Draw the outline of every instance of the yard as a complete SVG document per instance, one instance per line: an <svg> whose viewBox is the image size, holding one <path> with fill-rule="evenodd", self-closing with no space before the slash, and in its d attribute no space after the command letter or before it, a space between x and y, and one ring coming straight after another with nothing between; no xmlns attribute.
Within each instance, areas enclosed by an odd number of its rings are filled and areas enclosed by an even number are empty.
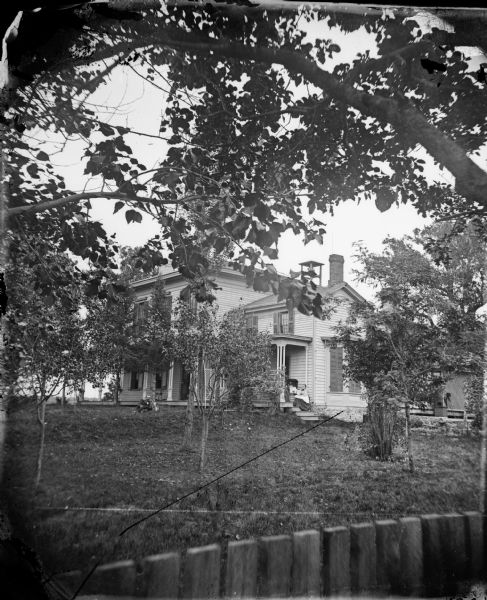
<svg viewBox="0 0 487 600"><path fill-rule="evenodd" d="M266 449L307 429L291 415L270 416L265 413L227 413L223 427L219 418L210 427L208 468L202 476L198 471L198 426L195 432L195 452L182 452L183 413L179 410L162 410L157 413L137 414L132 407L49 407L47 415L46 452L41 486L35 494L33 487L39 432L32 410L22 408L10 414L7 453L7 477L12 521L19 534L39 553L48 571L58 572L89 567L96 560L107 562L216 542L325 526L423 513L478 509L479 441L473 437L450 437L442 433L428 434L413 432L417 472L410 475L405 462L379 463L363 455L356 441L353 424L331 422L303 436L224 478L221 482L182 501L133 528L121 537L117 535L129 524L149 513L137 509L157 509ZM126 508L130 511L78 510L87 508L98 509Z"/></svg>

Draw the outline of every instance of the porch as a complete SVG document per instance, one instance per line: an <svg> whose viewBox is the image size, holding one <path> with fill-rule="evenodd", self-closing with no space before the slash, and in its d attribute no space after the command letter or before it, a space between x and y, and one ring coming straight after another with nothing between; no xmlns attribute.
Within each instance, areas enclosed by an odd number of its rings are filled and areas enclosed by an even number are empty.
<svg viewBox="0 0 487 600"><path fill-rule="evenodd" d="M311 337L288 334L274 334L272 340L273 354L271 360L272 368L283 374L286 380L292 379L296 381L299 387L305 385L311 397L313 389L313 383L310 379L309 372L310 352ZM284 393L281 398L282 403L284 400Z"/></svg>

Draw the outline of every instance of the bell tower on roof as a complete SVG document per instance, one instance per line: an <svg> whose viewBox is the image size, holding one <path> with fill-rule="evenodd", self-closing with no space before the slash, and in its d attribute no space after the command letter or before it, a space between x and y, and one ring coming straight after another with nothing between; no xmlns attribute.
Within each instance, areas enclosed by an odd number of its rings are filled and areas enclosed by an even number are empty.
<svg viewBox="0 0 487 600"><path fill-rule="evenodd" d="M319 280L319 285L322 285L322 268L324 263L319 262L311 260L305 261L300 263L301 269L301 274L311 271L316 272Z"/></svg>

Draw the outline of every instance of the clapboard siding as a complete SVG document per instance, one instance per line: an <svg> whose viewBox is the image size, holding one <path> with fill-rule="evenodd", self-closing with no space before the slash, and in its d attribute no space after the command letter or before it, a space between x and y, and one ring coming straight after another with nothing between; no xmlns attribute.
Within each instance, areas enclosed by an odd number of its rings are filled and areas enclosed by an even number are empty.
<svg viewBox="0 0 487 600"><path fill-rule="evenodd" d="M316 405L322 405L326 404L326 391L327 393L326 384L327 376L325 368L326 367L325 352L325 348L321 338L316 335L314 342L314 363L315 391L313 399Z"/></svg>
<svg viewBox="0 0 487 600"><path fill-rule="evenodd" d="M305 384L309 383L306 380L306 355L305 348L300 348L288 346L286 350L286 353L289 358L290 364L290 368L289 377L298 380L299 385Z"/></svg>
<svg viewBox="0 0 487 600"><path fill-rule="evenodd" d="M215 294L219 310L222 314L251 302L259 299L263 297L263 293L254 290L246 284L244 277L240 279L234 279L234 274L231 278L223 274L216 278L217 283L222 289L216 291Z"/></svg>
<svg viewBox="0 0 487 600"><path fill-rule="evenodd" d="M258 328L259 332L266 332L273 333L273 317L274 311L266 311L262 312L256 313L258 317Z"/></svg>
<svg viewBox="0 0 487 600"><path fill-rule="evenodd" d="M311 336L313 327L313 320L317 321L314 317L305 315L295 310L294 323L294 331L296 335Z"/></svg>

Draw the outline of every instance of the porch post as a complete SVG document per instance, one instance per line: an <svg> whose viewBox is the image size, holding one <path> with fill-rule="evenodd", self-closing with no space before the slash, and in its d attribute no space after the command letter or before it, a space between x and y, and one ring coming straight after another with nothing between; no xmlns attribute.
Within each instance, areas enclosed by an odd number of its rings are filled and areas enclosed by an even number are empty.
<svg viewBox="0 0 487 600"><path fill-rule="evenodd" d="M148 385L149 373L147 367L144 371L143 387L142 394L142 398L146 400L147 396Z"/></svg>
<svg viewBox="0 0 487 600"><path fill-rule="evenodd" d="M285 369L285 360L286 348L286 344L277 344L277 370L281 370ZM280 397L280 402L285 402L285 393L282 389ZM283 379L285 380L285 375L283 375Z"/></svg>
<svg viewBox="0 0 487 600"><path fill-rule="evenodd" d="M173 397L173 383L174 365L174 361L171 361L168 373L167 392L167 401L172 401Z"/></svg>

